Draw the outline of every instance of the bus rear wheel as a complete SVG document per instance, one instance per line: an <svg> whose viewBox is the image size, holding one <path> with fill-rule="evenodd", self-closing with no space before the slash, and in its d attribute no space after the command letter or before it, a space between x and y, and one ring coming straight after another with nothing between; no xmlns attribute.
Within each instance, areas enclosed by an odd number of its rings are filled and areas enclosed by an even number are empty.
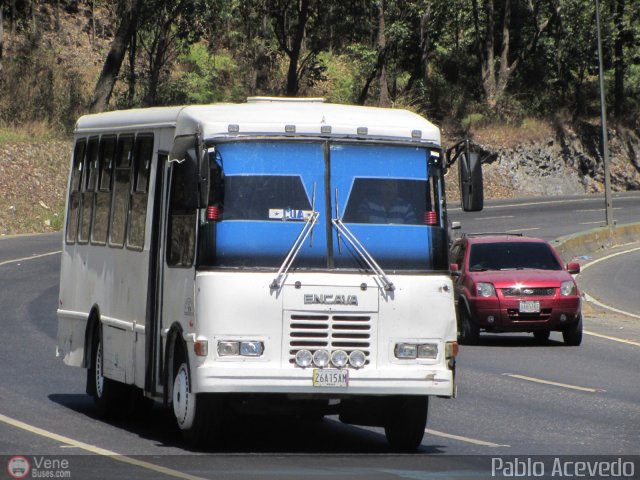
<svg viewBox="0 0 640 480"><path fill-rule="evenodd" d="M414 451L420 446L424 435L427 422L428 408L428 396L407 396L396 398L392 403L391 411L387 412L387 421L384 427L387 440L394 450L407 452Z"/></svg>
<svg viewBox="0 0 640 480"><path fill-rule="evenodd" d="M221 416L220 407L221 402L211 395L192 393L192 382L189 367L185 360L178 365L174 377L172 398L173 410L177 425L181 431L184 439L188 445L195 448L216 445L220 434Z"/></svg>

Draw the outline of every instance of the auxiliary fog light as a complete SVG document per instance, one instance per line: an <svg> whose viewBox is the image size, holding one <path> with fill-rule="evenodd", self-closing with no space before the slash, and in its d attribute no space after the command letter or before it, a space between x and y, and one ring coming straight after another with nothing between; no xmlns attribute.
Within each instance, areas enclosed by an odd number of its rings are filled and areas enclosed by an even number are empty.
<svg viewBox="0 0 640 480"><path fill-rule="evenodd" d="M413 359L417 358L418 349L416 344L404 343L398 343L395 347L395 354L396 358L401 359Z"/></svg>
<svg viewBox="0 0 640 480"><path fill-rule="evenodd" d="M264 344L260 341L242 341L240 344L240 355L245 356L261 356L264 351Z"/></svg>
<svg viewBox="0 0 640 480"><path fill-rule="evenodd" d="M313 355L309 350L303 349L297 352L295 357L296 365L297 365L303 368L309 367L313 361Z"/></svg>
<svg viewBox="0 0 640 480"><path fill-rule="evenodd" d="M347 353L343 350L337 350L333 352L332 351L331 360L332 364L337 367L343 367L348 364L349 358L349 357Z"/></svg>
<svg viewBox="0 0 640 480"><path fill-rule="evenodd" d="M435 359L438 355L438 344L434 344L428 343L430 344L422 344L418 345L418 351L417 349L418 358Z"/></svg>
<svg viewBox="0 0 640 480"><path fill-rule="evenodd" d="M495 321L495 317L491 315L487 317L487 322L491 324L493 324Z"/></svg>
<svg viewBox="0 0 640 480"><path fill-rule="evenodd" d="M366 356L365 353L359 350L355 350L350 353L349 358L349 363L352 367L357 368L362 368L365 364L366 360Z"/></svg>
<svg viewBox="0 0 640 480"><path fill-rule="evenodd" d="M317 366L321 368L325 367L329 365L330 359L330 354L327 350L319 349L314 352L313 357L313 363Z"/></svg>
<svg viewBox="0 0 640 480"><path fill-rule="evenodd" d="M239 342L235 341L218 341L218 345L217 348L219 356L230 356L239 354Z"/></svg>
<svg viewBox="0 0 640 480"><path fill-rule="evenodd" d="M567 318L566 314L561 314L560 317L560 321L562 322L566 322Z"/></svg>

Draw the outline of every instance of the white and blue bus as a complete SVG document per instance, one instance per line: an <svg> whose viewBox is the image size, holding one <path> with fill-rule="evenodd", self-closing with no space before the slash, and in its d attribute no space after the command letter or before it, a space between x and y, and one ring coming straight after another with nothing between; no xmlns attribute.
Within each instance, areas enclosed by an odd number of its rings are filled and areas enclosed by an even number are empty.
<svg viewBox="0 0 640 480"><path fill-rule="evenodd" d="M87 392L93 396L101 414L121 409L132 395L170 407L185 438L193 444L224 441L226 423L232 413L283 411L312 416L337 415L344 423L383 427L392 447L409 451L420 445L426 426L429 396L453 397L455 393L456 317L449 267L444 172L457 157L461 158L463 209L481 209L482 190L479 164L465 143L446 153L441 147L439 128L418 115L404 110L335 105L316 99L249 98L246 103L139 109L82 116L75 127L62 255L58 317L58 353L68 365L87 368Z"/></svg>

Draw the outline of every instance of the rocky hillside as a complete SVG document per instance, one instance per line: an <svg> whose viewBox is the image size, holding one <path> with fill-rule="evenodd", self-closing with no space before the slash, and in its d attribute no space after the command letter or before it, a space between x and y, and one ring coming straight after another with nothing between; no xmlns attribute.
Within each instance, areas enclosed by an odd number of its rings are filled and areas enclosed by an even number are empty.
<svg viewBox="0 0 640 480"><path fill-rule="evenodd" d="M604 192L604 169L600 151L600 127L598 122L563 123L558 121L554 124L534 121L532 126L526 124L519 128L493 126L480 129L471 136L482 153L486 198L496 198L590 194ZM638 132L625 128L609 128L610 169L612 189L614 192L640 190L640 136Z"/></svg>

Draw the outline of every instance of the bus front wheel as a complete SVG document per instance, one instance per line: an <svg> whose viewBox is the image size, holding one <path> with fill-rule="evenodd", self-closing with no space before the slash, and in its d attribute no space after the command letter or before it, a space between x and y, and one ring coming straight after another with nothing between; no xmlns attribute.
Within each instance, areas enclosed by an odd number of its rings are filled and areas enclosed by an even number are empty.
<svg viewBox="0 0 640 480"><path fill-rule="evenodd" d="M428 396L407 396L394 399L391 411L387 413L387 421L384 427L386 437L390 445L394 450L403 451L415 451L420 445L424 435L427 421L428 407Z"/></svg>
<svg viewBox="0 0 640 480"><path fill-rule="evenodd" d="M185 441L192 447L199 447L217 444L216 439L220 434L220 402L215 400L213 396L205 394L197 394L192 392L192 379L187 362L181 362L177 368L174 377L172 398L173 410L177 425L181 431Z"/></svg>

